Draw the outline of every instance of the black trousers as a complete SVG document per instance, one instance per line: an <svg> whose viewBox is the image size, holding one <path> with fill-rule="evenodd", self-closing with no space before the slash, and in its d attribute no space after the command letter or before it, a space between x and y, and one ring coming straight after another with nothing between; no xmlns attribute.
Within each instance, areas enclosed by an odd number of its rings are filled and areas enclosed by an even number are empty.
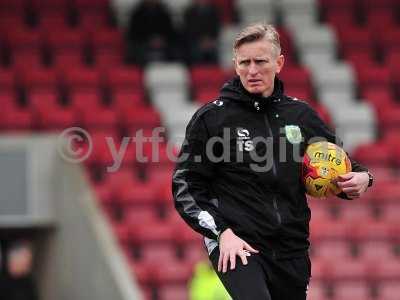
<svg viewBox="0 0 400 300"><path fill-rule="evenodd" d="M240 258L237 256L236 268L233 270L228 269L227 273L218 272L219 248L215 248L209 257L214 268L223 284L233 300L305 300L307 296L307 289L311 273L311 265L309 257L306 253L304 256L288 259L276 259L261 253L251 255L248 259L248 265L243 265Z"/></svg>

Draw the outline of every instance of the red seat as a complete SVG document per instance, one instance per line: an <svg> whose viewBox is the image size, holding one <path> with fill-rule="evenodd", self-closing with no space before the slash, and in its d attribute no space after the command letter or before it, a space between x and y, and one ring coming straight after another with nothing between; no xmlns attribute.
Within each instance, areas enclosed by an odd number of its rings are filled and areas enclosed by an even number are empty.
<svg viewBox="0 0 400 300"><path fill-rule="evenodd" d="M32 112L28 109L23 109L19 108L9 107L6 112L4 109L0 118L0 128L10 131L31 131L33 123L33 119Z"/></svg>
<svg viewBox="0 0 400 300"><path fill-rule="evenodd" d="M312 246L312 250L313 256L316 256L324 258L329 260L330 259L335 260L350 259L351 257L351 251L349 243L345 241L323 241L325 242L314 243Z"/></svg>
<svg viewBox="0 0 400 300"><path fill-rule="evenodd" d="M386 144L381 141L375 143L369 144L364 144L357 147L353 154L353 158L361 163L363 163L370 167L373 166L390 166L392 163L391 150Z"/></svg>
<svg viewBox="0 0 400 300"><path fill-rule="evenodd" d="M390 224L386 222L382 221L372 220L366 220L362 222L361 221L357 222L352 226L354 238L358 241L387 241L396 238L396 233L395 228L400 224Z"/></svg>
<svg viewBox="0 0 400 300"><path fill-rule="evenodd" d="M93 88L93 89L85 91L74 91L70 94L70 98L69 105L71 106L79 112L81 113L85 111L91 111L97 109L95 108L99 109L102 105L101 100L101 95L100 95L98 90Z"/></svg>
<svg viewBox="0 0 400 300"><path fill-rule="evenodd" d="M337 34L340 42L340 46L341 52L344 56L348 51L369 52L372 51L374 46L372 37L370 32L366 29L359 27L339 27L337 30Z"/></svg>
<svg viewBox="0 0 400 300"><path fill-rule="evenodd" d="M398 7L398 1L396 0L383 0L379 1L369 0L365 0L360 2L361 6L360 8L365 12L363 13L369 14L372 12L382 11L387 12L395 12L397 7Z"/></svg>
<svg viewBox="0 0 400 300"><path fill-rule="evenodd" d="M378 205L381 205L385 203L397 203L400 196L400 183L399 179L392 177L390 178L382 179L371 187L371 191L368 192L372 194L372 201Z"/></svg>
<svg viewBox="0 0 400 300"><path fill-rule="evenodd" d="M396 259L395 257L393 245L387 241L367 241L358 245L359 247L359 254L361 258L365 261L373 261L379 263L386 261L392 261Z"/></svg>
<svg viewBox="0 0 400 300"><path fill-rule="evenodd" d="M385 88L389 89L391 84L391 79L390 72L389 68L385 66L375 65L365 65L361 66L358 66L357 71L358 82L361 89L368 88Z"/></svg>
<svg viewBox="0 0 400 300"><path fill-rule="evenodd" d="M131 264L132 274L134 278L135 279L142 285L146 285L154 283L154 272L155 268L154 263L142 262L138 261Z"/></svg>
<svg viewBox="0 0 400 300"><path fill-rule="evenodd" d="M48 47L53 51L63 50L70 49L82 49L85 45L87 38L86 34L79 30L66 27L67 28L60 28L57 30L49 30L45 35L45 42Z"/></svg>
<svg viewBox="0 0 400 300"><path fill-rule="evenodd" d="M79 26L85 31L91 33L96 33L96 30L100 28L100 29L107 28L109 25L109 16L107 11L96 11L92 10L90 11L84 11L86 12L80 14L79 19Z"/></svg>
<svg viewBox="0 0 400 300"><path fill-rule="evenodd" d="M130 207L127 207L127 208L123 210L123 222L130 225L137 225L149 223L153 223L160 219L159 218L159 217L156 210L151 206L134 206Z"/></svg>
<svg viewBox="0 0 400 300"><path fill-rule="evenodd" d="M31 49L27 50L19 51L12 51L11 56L12 54L12 65L13 65L15 69L20 70L41 69L43 66L41 55L40 51L36 51Z"/></svg>
<svg viewBox="0 0 400 300"><path fill-rule="evenodd" d="M331 205L327 204L326 201L321 201L317 199L311 199L308 202L311 212L311 217L314 223L315 222L324 221L328 221L333 219L333 215L331 211Z"/></svg>
<svg viewBox="0 0 400 300"><path fill-rule="evenodd" d="M68 108L59 106L58 104L54 106L50 106L45 109L41 108L38 112L36 116L38 117L38 128L46 130L63 130L67 128L73 127L78 125L78 121L77 117L76 112L73 108Z"/></svg>
<svg viewBox="0 0 400 300"><path fill-rule="evenodd" d="M202 241L198 241L195 243L189 243L183 246L183 257L185 264L189 265L193 267L199 262L208 259L208 255L207 250L206 250Z"/></svg>
<svg viewBox="0 0 400 300"><path fill-rule="evenodd" d="M400 47L400 31L399 27L394 27L390 28L390 27L385 29L385 34L380 34L376 35L376 42L380 47L382 52L384 53L388 53L394 51L399 51Z"/></svg>
<svg viewBox="0 0 400 300"><path fill-rule="evenodd" d="M156 111L149 107L132 107L126 108L124 111L120 112L120 122L123 127L130 129L149 129L157 127L161 124L160 115Z"/></svg>
<svg viewBox="0 0 400 300"><path fill-rule="evenodd" d="M140 251L141 255L140 256L140 260L146 262L150 263L168 261L176 261L177 257L177 252L176 248L173 244L167 245L169 244L161 245L153 245L149 244L151 245L142 245Z"/></svg>
<svg viewBox="0 0 400 300"><path fill-rule="evenodd" d="M118 200L120 204L126 207L137 205L153 205L158 204L159 200L157 196L158 194L157 188L152 185L146 184L136 184L138 185L120 187L120 190L116 192L118 196Z"/></svg>
<svg viewBox="0 0 400 300"><path fill-rule="evenodd" d="M219 66L213 65L202 65L200 66L196 66L191 68L190 72L192 88L196 91L197 90L209 88L219 90L224 83L226 79L226 75L224 71Z"/></svg>
<svg viewBox="0 0 400 300"><path fill-rule="evenodd" d="M386 222L396 222L400 221L400 202L397 203L395 202L391 203L387 203L381 206L380 205L381 213L381 218Z"/></svg>
<svg viewBox="0 0 400 300"><path fill-rule="evenodd" d="M38 30L34 30L29 28L19 26L21 27L15 27L7 28L7 32L5 33L6 37L6 41L9 47L13 50L35 50L33 49L39 50L43 43L43 40L41 34Z"/></svg>
<svg viewBox="0 0 400 300"><path fill-rule="evenodd" d="M47 89L56 87L58 83L57 77L56 73L54 69L44 68L38 68L36 69L31 66L27 66L22 70L21 70L19 75L21 84L27 88L31 90L42 89Z"/></svg>
<svg viewBox="0 0 400 300"><path fill-rule="evenodd" d="M340 12L347 12L354 13L356 8L357 8L357 0L337 0L333 1L327 0L319 0L319 4L323 12L335 11Z"/></svg>
<svg viewBox="0 0 400 300"><path fill-rule="evenodd" d="M97 67L102 70L106 70L120 67L123 63L123 55L119 51L101 50L93 49L94 55L94 59Z"/></svg>
<svg viewBox="0 0 400 300"><path fill-rule="evenodd" d="M0 89L2 90L6 90L10 91L15 88L15 73L13 69L5 69L1 68L0 71Z"/></svg>
<svg viewBox="0 0 400 300"><path fill-rule="evenodd" d="M0 91L0 105L1 109L5 112L9 110L14 110L18 108L17 98L14 92L8 91Z"/></svg>
<svg viewBox="0 0 400 300"><path fill-rule="evenodd" d="M279 72L279 77L285 82L285 86L301 88L303 88L311 90L311 86L310 73L308 69L301 67L291 67L289 68L283 68L282 72L280 74ZM296 98L296 95L292 95L295 96Z"/></svg>
<svg viewBox="0 0 400 300"><path fill-rule="evenodd" d="M100 87L100 75L97 69L93 68L79 67L75 67L77 68L73 68L66 70L64 74L63 79L65 86L71 90L90 89L95 89Z"/></svg>
<svg viewBox="0 0 400 300"><path fill-rule="evenodd" d="M397 26L395 20L392 8L387 10L372 10L368 12L366 22L367 26L373 31L377 32L381 32L386 31L387 28L392 28Z"/></svg>
<svg viewBox="0 0 400 300"><path fill-rule="evenodd" d="M381 88L375 88L377 87L371 88L365 87L362 93L362 97L367 101L373 105L377 111L383 108L387 107L391 107L395 105L396 103L394 97L394 96L391 90L383 87Z"/></svg>
<svg viewBox="0 0 400 300"><path fill-rule="evenodd" d="M87 12L94 11L106 11L109 7L109 1L107 0L98 0L94 1L90 0L75 0L74 2L76 7L82 14Z"/></svg>
<svg viewBox="0 0 400 300"><path fill-rule="evenodd" d="M319 220L315 220L311 219L310 227L311 233L311 240L316 242L322 240L345 240L351 238L352 234L352 228L350 224L339 221L325 220L326 221Z"/></svg>
<svg viewBox="0 0 400 300"><path fill-rule="evenodd" d="M104 129L116 127L118 119L117 114L113 109L102 107L92 107L82 111L81 116L81 122L85 128L95 128L100 129L104 128Z"/></svg>
<svg viewBox="0 0 400 300"><path fill-rule="evenodd" d="M383 282L379 285L378 294L378 299L381 300L398 300L398 296L400 295L400 287L397 280L392 282Z"/></svg>
<svg viewBox="0 0 400 300"><path fill-rule="evenodd" d="M103 168L111 166L114 164L114 159L111 152L109 144L107 143L107 139L111 139L113 141L118 141L117 136L114 130L111 129L107 130L90 131L88 132L90 136L92 148L89 156L85 161L86 165L92 166L103 167ZM84 150L89 150L84 147L89 147L89 143L84 143L83 146Z"/></svg>
<svg viewBox="0 0 400 300"><path fill-rule="evenodd" d="M49 11L54 12L61 11L66 12L70 6L71 2L67 0L33 0L31 1L32 9L33 7L35 11Z"/></svg>
<svg viewBox="0 0 400 300"><path fill-rule="evenodd" d="M59 102L58 98L59 96L57 90L53 88L46 90L31 91L27 96L28 98L28 104L33 111L39 111L42 109L49 109L53 107L59 106Z"/></svg>
<svg viewBox="0 0 400 300"><path fill-rule="evenodd" d="M109 88L113 90L115 88L121 89L123 88L131 90L133 89L142 90L144 86L142 76L142 71L137 67L119 67L115 68L110 68L106 74L106 84Z"/></svg>
<svg viewBox="0 0 400 300"><path fill-rule="evenodd" d="M312 279L311 282L308 288L307 293L307 297L313 300L323 300L327 299L327 294L325 285L322 283L314 282Z"/></svg>
<svg viewBox="0 0 400 300"><path fill-rule="evenodd" d="M138 108L136 107L145 105L144 93L140 90L124 90L126 89L121 90L115 89L113 94L112 95L112 105L115 109L119 111L123 111L128 108L128 109L133 107Z"/></svg>
<svg viewBox="0 0 400 300"><path fill-rule="evenodd" d="M172 300L170 299L177 300L189 300L189 294L187 286L184 284L180 284L178 285L170 285L162 287L158 290L158 296L160 300Z"/></svg>
<svg viewBox="0 0 400 300"><path fill-rule="evenodd" d="M190 278L192 274L192 270L191 266L181 263L178 261L163 261L158 263L158 267L155 271L155 280L157 284L162 286L174 284L186 284Z"/></svg>
<svg viewBox="0 0 400 300"><path fill-rule="evenodd" d="M367 282L363 281L359 282L355 281L357 282L342 282L335 285L334 290L334 298L332 299L339 300L370 300L372 299L372 295L370 286Z"/></svg>
<svg viewBox="0 0 400 300"><path fill-rule="evenodd" d="M382 108L383 109L378 110L378 115L379 125L384 131L393 128L400 128L400 104L396 105Z"/></svg>
<svg viewBox="0 0 400 300"><path fill-rule="evenodd" d="M325 16L324 20L329 24L333 25L336 29L344 27L355 27L356 25L355 18L353 12L348 10L328 10L325 12Z"/></svg>
<svg viewBox="0 0 400 300"><path fill-rule="evenodd" d="M373 271L371 274L371 278L376 281L380 282L389 281L394 281L398 282L400 279L400 261L397 259L393 260L387 260L376 263L373 266Z"/></svg>
<svg viewBox="0 0 400 300"><path fill-rule="evenodd" d="M100 29L102 30L97 30L92 34L90 42L92 48L97 51L111 50L114 51L122 51L124 45L123 42L124 40L120 30L113 29Z"/></svg>
<svg viewBox="0 0 400 300"><path fill-rule="evenodd" d="M326 277L331 281L340 281L344 282L349 281L355 281L368 280L371 274L369 265L365 262L361 260L349 259L343 259L341 260L329 260L326 266Z"/></svg>
<svg viewBox="0 0 400 300"><path fill-rule="evenodd" d="M353 222L373 220L374 216L373 211L371 207L365 203L363 203L356 201L340 201L335 201L336 205L335 207L338 212L338 217L340 221L347 222Z"/></svg>
<svg viewBox="0 0 400 300"><path fill-rule="evenodd" d="M174 238L175 232L174 234L173 229L164 222L157 221L153 223L141 224L138 226L130 227L131 235L132 240L134 244L141 245L170 245ZM155 263L160 263L159 261Z"/></svg>
<svg viewBox="0 0 400 300"><path fill-rule="evenodd" d="M55 69L60 70L62 73L70 69L76 68L78 66L82 66L83 64L83 58L81 49L73 49L75 50L58 51L54 51L53 54L53 58L52 62Z"/></svg>

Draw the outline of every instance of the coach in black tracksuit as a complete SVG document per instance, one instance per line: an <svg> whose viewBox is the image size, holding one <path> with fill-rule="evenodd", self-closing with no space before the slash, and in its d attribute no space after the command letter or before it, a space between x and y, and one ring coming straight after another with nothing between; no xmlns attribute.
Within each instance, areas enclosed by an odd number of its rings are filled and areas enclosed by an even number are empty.
<svg viewBox="0 0 400 300"><path fill-rule="evenodd" d="M283 57L280 53L279 38L273 26L258 24L247 28L240 33L235 43L235 66L238 76L225 84L218 99L197 111L187 127L186 137L173 178L173 193L177 210L192 228L203 235L212 262L226 288L234 300L306 300L306 291L310 276L311 265L308 255L310 210L307 204L304 187L301 182L301 158L309 142L318 138L337 143L336 138L308 104L284 95L283 84L276 76L283 66ZM338 184L342 189L342 197L357 198L367 189L370 179L366 169L352 160L353 171L341 177ZM238 255L241 261L235 260Z"/></svg>

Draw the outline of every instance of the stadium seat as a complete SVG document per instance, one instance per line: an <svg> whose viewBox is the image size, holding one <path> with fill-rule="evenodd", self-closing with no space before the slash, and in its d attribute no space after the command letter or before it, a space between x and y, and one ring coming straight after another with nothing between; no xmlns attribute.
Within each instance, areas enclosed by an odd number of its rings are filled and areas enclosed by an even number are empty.
<svg viewBox="0 0 400 300"><path fill-rule="evenodd" d="M116 112L112 109L104 107L88 107L88 109L83 110L81 113L81 119L82 125L86 128L95 129L103 129L112 128L117 126L118 117Z"/></svg>
<svg viewBox="0 0 400 300"><path fill-rule="evenodd" d="M117 191L118 199L119 203L125 207L136 205L155 205L159 202L157 196L158 192L156 188L155 190L153 185L145 184L138 184L134 186L121 186L119 191Z"/></svg>
<svg viewBox="0 0 400 300"><path fill-rule="evenodd" d="M399 295L400 295L400 286L399 286L397 281L392 281L394 282L383 282L379 285L378 294L378 300L397 300Z"/></svg>
<svg viewBox="0 0 400 300"><path fill-rule="evenodd" d="M116 88L114 91L111 96L112 100L111 99L111 104L117 112L118 111L123 111L126 109L132 108L133 107L137 108L138 106L142 106L146 105L144 93L140 90L132 90L124 89L120 90Z"/></svg>
<svg viewBox="0 0 400 300"><path fill-rule="evenodd" d="M351 250L350 245L348 242L344 241L323 241L325 242L314 243L312 246L312 252L314 257L318 256L329 260L330 259L334 260L351 259Z"/></svg>
<svg viewBox="0 0 400 300"><path fill-rule="evenodd" d="M138 259L141 261L151 263L158 262L171 261L175 261L178 259L176 247L172 244L152 245L153 244L147 245L145 244L140 246L140 255Z"/></svg>
<svg viewBox="0 0 400 300"><path fill-rule="evenodd" d="M174 261L168 260L170 261L162 261L157 263L158 268L155 271L155 279L156 283L160 286L175 284L186 284L192 273L192 269L190 265L183 264L178 261Z"/></svg>
<svg viewBox="0 0 400 300"><path fill-rule="evenodd" d="M54 130L59 131L66 129L71 127L78 126L78 120L77 116L76 111L72 108L61 107L60 105L54 105L56 106L41 107L36 114L38 127L43 130L54 131Z"/></svg>
<svg viewBox="0 0 400 300"><path fill-rule="evenodd" d="M372 144L364 144L357 147L354 151L353 155L352 155L354 159L370 167L377 166L390 166L392 163L391 150L385 143L381 142L377 142Z"/></svg>
<svg viewBox="0 0 400 300"><path fill-rule="evenodd" d="M0 128L11 132L16 131L31 131L33 126L33 119L32 112L28 109L19 108L13 107L9 107L6 111L2 110L2 115L0 119Z"/></svg>
<svg viewBox="0 0 400 300"><path fill-rule="evenodd" d="M56 51L52 51L52 66L57 70L61 71L62 73L72 68L76 68L78 66L82 66L83 64L83 54L81 49L76 49L72 50L68 50Z"/></svg>
<svg viewBox="0 0 400 300"><path fill-rule="evenodd" d="M392 261L396 260L395 256L393 244L389 241L368 241L358 244L358 250L360 258L365 261L371 261L379 263L379 262Z"/></svg>
<svg viewBox="0 0 400 300"><path fill-rule="evenodd" d="M123 37L120 31L116 29L112 29L102 28L104 29L97 30L91 34L90 45L93 50L100 51L117 51L122 52L123 47L124 43Z"/></svg>
<svg viewBox="0 0 400 300"><path fill-rule="evenodd" d="M130 227L131 237L132 242L136 245L171 245L171 243L174 239L175 234L172 228L162 221L157 221L152 223L141 224L137 226Z"/></svg>
<svg viewBox="0 0 400 300"><path fill-rule="evenodd" d="M6 69L0 68L0 90L3 90L10 91L14 89L16 84L15 78L15 74L13 69Z"/></svg>
<svg viewBox="0 0 400 300"><path fill-rule="evenodd" d="M57 86L58 82L57 74L54 69L44 68L34 68L31 66L25 66L25 68L19 72L18 76L20 79L20 84L29 90L46 89L52 88Z"/></svg>
<svg viewBox="0 0 400 300"><path fill-rule="evenodd" d="M131 106L133 107L127 107L124 111L120 112L120 124L125 128L129 130L150 129L154 128L160 125L161 123L160 117L158 113L153 109L149 107L137 107Z"/></svg>
<svg viewBox="0 0 400 300"><path fill-rule="evenodd" d="M71 91L70 95L69 96L69 105L73 107L75 109L80 113L89 110L94 110L97 108L99 109L102 105L101 96L98 90L94 88L93 89L81 91L79 90L75 91Z"/></svg>
<svg viewBox="0 0 400 300"><path fill-rule="evenodd" d="M307 292L307 296L309 299L316 300L326 300L327 298L326 288L324 284L316 282L312 282L314 281L312 280L308 288Z"/></svg>
<svg viewBox="0 0 400 300"><path fill-rule="evenodd" d="M379 282L399 281L400 279L400 262L398 259L392 260L387 260L378 262L372 265L371 268L373 270L371 273L371 279L376 281Z"/></svg>
<svg viewBox="0 0 400 300"><path fill-rule="evenodd" d="M342 282L335 285L334 290L334 295L333 299L338 300L370 300L372 299L372 295L370 286L367 282L363 281L359 282L360 281L356 281L354 282L350 281L348 282Z"/></svg>
<svg viewBox="0 0 400 300"><path fill-rule="evenodd" d="M170 285L162 287L158 290L158 296L160 300L173 300L171 299L178 300L189 300L188 289L186 285L185 284L181 284L179 285Z"/></svg>
<svg viewBox="0 0 400 300"><path fill-rule="evenodd" d="M358 202L354 202L336 201L337 204L335 208L338 210L338 219L344 222L354 222L372 220L374 219L373 211L371 207L365 203Z"/></svg>
<svg viewBox="0 0 400 300"><path fill-rule="evenodd" d="M371 274L369 267L364 261L351 259L343 259L341 260L331 260L327 263L326 268L326 278L331 281L337 282L354 281L368 280Z"/></svg>
<svg viewBox="0 0 400 300"><path fill-rule="evenodd" d="M110 68L106 74L105 79L105 85L112 90L115 88L122 90L123 88L131 90L133 89L143 91L144 84L143 83L142 71L137 67L131 67L133 66L126 67L120 66L116 68Z"/></svg>
<svg viewBox="0 0 400 300"><path fill-rule="evenodd" d="M72 91L76 90L95 89L99 89L101 80L99 71L95 68L77 67L72 67L66 70L62 77L63 83L65 87Z"/></svg>
<svg viewBox="0 0 400 300"><path fill-rule="evenodd" d="M157 222L160 218L155 209L151 206L131 206L123 210L123 222L126 224L132 225L132 226L144 224Z"/></svg>

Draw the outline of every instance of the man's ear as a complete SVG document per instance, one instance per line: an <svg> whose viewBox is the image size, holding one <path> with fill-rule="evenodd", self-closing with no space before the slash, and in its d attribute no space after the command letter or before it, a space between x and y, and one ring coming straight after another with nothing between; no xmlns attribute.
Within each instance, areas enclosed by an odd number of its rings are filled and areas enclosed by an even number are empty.
<svg viewBox="0 0 400 300"><path fill-rule="evenodd" d="M279 55L277 59L277 67L276 74L279 74L281 71L284 65L285 59L283 55Z"/></svg>
<svg viewBox="0 0 400 300"><path fill-rule="evenodd" d="M239 72L238 71L236 57L233 57L232 59L233 67L235 71L236 75L238 75L239 77Z"/></svg>

